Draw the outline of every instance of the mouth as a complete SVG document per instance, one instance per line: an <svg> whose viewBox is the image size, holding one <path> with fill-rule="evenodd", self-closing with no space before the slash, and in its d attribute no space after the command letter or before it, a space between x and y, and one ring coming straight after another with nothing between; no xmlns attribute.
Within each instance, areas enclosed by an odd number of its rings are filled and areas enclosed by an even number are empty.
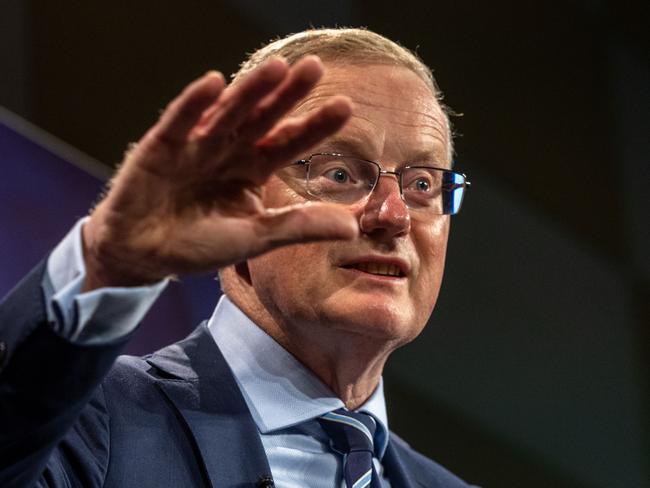
<svg viewBox="0 0 650 488"><path fill-rule="evenodd" d="M385 262L374 260L370 261L363 260L346 264L340 267L345 269L354 270L368 274L382 277L399 278L403 278L407 276L406 269L407 269L405 264L400 262Z"/></svg>

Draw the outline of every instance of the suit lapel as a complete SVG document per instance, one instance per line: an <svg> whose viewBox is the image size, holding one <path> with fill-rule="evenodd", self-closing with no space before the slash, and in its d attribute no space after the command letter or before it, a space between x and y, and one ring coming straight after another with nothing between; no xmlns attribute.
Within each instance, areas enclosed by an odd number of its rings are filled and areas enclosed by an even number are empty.
<svg viewBox="0 0 650 488"><path fill-rule="evenodd" d="M156 384L167 399L174 405L194 442L197 456L203 463L205 478L213 488L225 486L253 486L263 477L271 473L257 428L231 372L208 330L204 323L196 331L183 341L159 351L146 361L166 373Z"/></svg>
<svg viewBox="0 0 650 488"><path fill-rule="evenodd" d="M416 462L415 455L404 441L391 432L390 439L382 461L385 470L385 474L389 479L392 488L444 488L445 485L440 482L434 474L425 470L421 463Z"/></svg>
<svg viewBox="0 0 650 488"><path fill-rule="evenodd" d="M382 461L385 470L385 474L388 478L392 488L416 488L420 486L410 475L410 473L403 460L403 456L395 442L391 439L388 444L387 448Z"/></svg>

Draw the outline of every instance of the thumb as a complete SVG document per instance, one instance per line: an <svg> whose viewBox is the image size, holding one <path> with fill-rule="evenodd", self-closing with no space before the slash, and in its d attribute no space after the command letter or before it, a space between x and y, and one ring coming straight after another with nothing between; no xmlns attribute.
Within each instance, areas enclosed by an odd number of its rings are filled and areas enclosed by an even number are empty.
<svg viewBox="0 0 650 488"><path fill-rule="evenodd" d="M305 242L329 240L353 240L359 233L359 226L356 218L347 209L338 204L308 202L307 203L274 209L269 209L258 219L260 242L263 248L259 252L264 252L280 246Z"/></svg>

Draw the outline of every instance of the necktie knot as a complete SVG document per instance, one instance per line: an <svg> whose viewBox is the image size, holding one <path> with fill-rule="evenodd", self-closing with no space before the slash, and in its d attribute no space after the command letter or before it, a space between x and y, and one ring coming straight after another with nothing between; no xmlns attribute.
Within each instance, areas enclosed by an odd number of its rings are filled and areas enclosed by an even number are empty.
<svg viewBox="0 0 650 488"><path fill-rule="evenodd" d="M344 409L340 409L321 415L318 421L330 438L333 449L344 455L345 463L345 478L348 488L361 488L378 486L377 476L372 465L372 459L374 451L374 437L376 429L376 422L370 415L363 413L351 412Z"/></svg>

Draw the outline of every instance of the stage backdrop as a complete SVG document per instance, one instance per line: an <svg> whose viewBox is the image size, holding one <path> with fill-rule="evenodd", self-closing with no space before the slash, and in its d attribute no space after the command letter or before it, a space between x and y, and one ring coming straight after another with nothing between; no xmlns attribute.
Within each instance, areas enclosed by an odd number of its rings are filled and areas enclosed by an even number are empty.
<svg viewBox="0 0 650 488"><path fill-rule="evenodd" d="M30 269L43 259L77 220L87 214L90 204L96 201L105 181L111 175L104 166L62 142L43 132L0 107L0 296L4 296ZM142 354L170 343L187 333L202 320L208 318L220 289L213 275L183 280L183 283L172 283L148 315L127 349L129 353Z"/></svg>

